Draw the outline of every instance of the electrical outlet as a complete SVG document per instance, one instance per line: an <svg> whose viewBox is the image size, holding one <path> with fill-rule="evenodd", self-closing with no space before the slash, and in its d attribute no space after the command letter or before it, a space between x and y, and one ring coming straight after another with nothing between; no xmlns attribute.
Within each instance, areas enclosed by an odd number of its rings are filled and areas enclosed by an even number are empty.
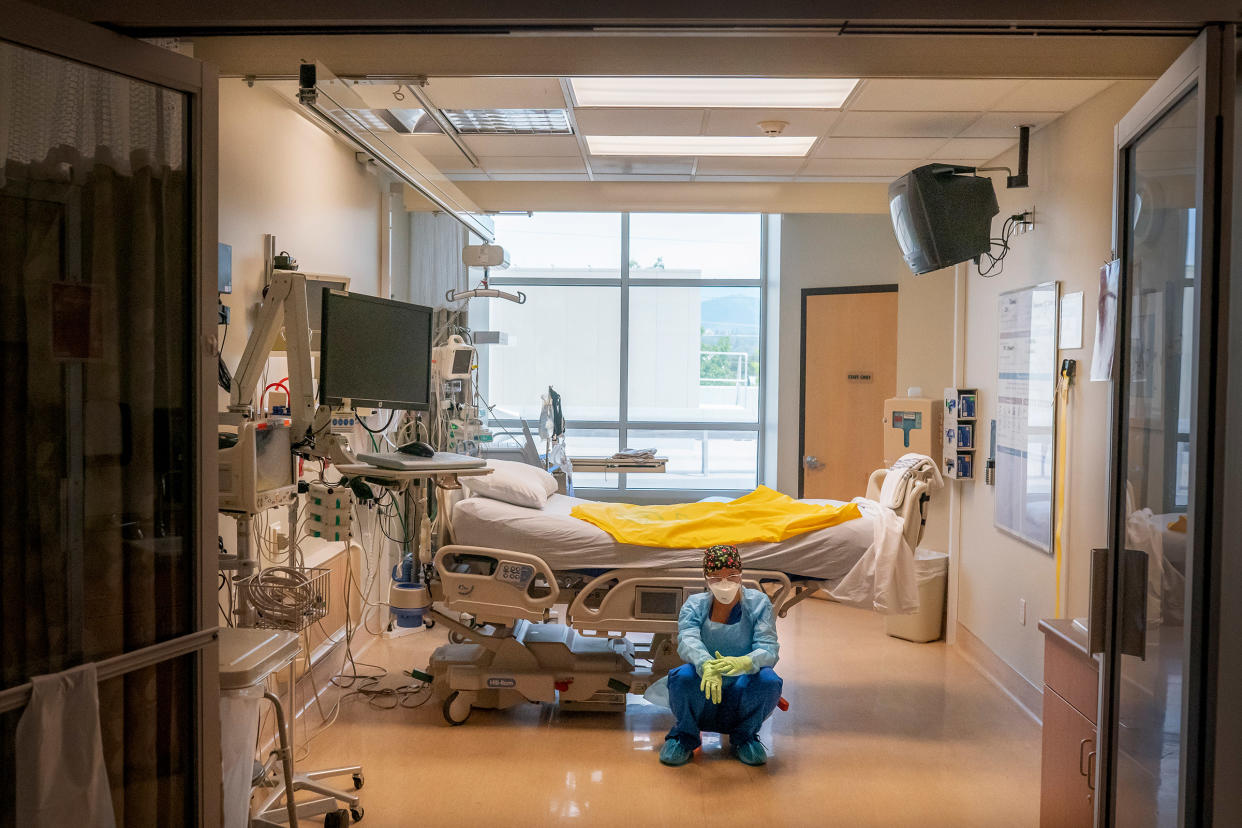
<svg viewBox="0 0 1242 828"><path fill-rule="evenodd" d="M1025 626L1027 621L1027 600L1023 598L1019 600L1019 609L1018 618L1020 625Z"/></svg>

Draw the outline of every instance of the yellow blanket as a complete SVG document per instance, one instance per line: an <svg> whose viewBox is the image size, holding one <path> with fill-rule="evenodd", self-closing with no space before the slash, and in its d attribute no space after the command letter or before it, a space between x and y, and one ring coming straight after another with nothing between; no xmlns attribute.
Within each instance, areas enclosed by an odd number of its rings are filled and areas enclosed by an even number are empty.
<svg viewBox="0 0 1242 828"><path fill-rule="evenodd" d="M837 506L805 503L761 485L753 492L731 501L648 506L614 503L592 503L575 506L570 515L599 527L620 542L634 545L682 549L753 542L778 542L797 535L829 527L861 516L858 506L852 503Z"/></svg>

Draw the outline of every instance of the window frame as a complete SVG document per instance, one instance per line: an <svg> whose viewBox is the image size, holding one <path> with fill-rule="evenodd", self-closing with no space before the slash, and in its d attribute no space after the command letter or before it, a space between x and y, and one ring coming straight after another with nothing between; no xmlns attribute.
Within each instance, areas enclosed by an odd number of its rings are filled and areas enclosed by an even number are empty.
<svg viewBox="0 0 1242 828"><path fill-rule="evenodd" d="M615 287L619 289L620 334L618 416L616 420L574 420L567 425L575 429L617 430L619 447L627 446L629 432L650 430L700 432L709 431L752 432L756 434L756 485L764 485L767 384L769 372L767 327L768 313L768 266L769 225L767 213L752 213L760 224L759 275L753 279L726 278L678 279L630 277L630 224L631 212L621 212L620 278L524 277L492 274L488 282L495 287L545 286L550 287ZM649 287L755 288L759 290L759 346L758 417L753 421L711 421L689 420L667 421L631 420L629 414L630 308L630 289ZM695 499L707 496L740 496L750 489L664 488L634 487L628 486L628 474L618 472L616 488L575 487L576 493L600 500L622 499L633 502L658 502L673 499ZM520 431L522 422L516 418L491 419L491 424L499 428ZM479 360L478 379L480 387L487 388L489 365L484 354Z"/></svg>

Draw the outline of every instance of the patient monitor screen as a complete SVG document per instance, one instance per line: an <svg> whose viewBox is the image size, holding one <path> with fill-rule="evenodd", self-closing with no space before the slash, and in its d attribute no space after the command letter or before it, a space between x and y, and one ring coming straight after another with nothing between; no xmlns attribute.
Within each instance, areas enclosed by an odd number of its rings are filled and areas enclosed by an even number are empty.
<svg viewBox="0 0 1242 828"><path fill-rule="evenodd" d="M323 293L320 398L324 405L349 405L396 409L427 410L429 406L432 310L427 307L326 289Z"/></svg>

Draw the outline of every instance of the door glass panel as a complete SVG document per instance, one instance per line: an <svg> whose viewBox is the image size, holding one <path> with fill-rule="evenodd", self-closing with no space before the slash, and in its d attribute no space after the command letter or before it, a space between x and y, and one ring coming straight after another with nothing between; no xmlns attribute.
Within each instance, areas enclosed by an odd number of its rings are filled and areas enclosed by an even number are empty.
<svg viewBox="0 0 1242 828"><path fill-rule="evenodd" d="M0 443L0 464L5 470L4 496L0 500L0 688L191 633L196 620L195 441L192 410L195 269L191 260L193 222L188 175L186 95L0 41L0 319L0 409L10 433ZM187 802L186 761L193 716L191 658L182 669L172 661L100 686L101 716L108 727L123 727L106 756L120 818L124 824L182 824ZM0 740L0 767L13 768L12 740ZM133 751L121 746L137 733L144 739ZM164 785L165 771L182 776L181 783Z"/></svg>
<svg viewBox="0 0 1242 828"><path fill-rule="evenodd" d="M1117 824L1131 826L1177 824L1184 667L1183 621L1188 592L1186 559L1189 534L1186 518L1195 498L1191 453L1194 441L1192 407L1195 391L1194 325L1198 274L1196 204L1198 130L1197 91L1189 94L1136 142L1126 155L1130 185L1127 201L1130 243L1126 273L1130 283L1130 306L1127 310L1130 357L1121 374L1127 405L1125 444L1127 547L1147 553L1147 636L1144 657L1123 656L1120 688Z"/></svg>

